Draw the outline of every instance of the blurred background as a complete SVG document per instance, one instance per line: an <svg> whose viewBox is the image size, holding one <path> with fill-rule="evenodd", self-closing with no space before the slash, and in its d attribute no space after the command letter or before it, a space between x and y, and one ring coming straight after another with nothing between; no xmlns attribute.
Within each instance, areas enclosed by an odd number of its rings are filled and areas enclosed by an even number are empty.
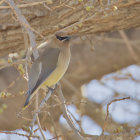
<svg viewBox="0 0 140 140"><path fill-rule="evenodd" d="M71 43L71 55L72 55L69 67L65 75L60 82L62 86L62 89L66 102L68 113L76 127L84 138L90 140L140 140L140 111L139 107L140 99L140 39L139 16L137 16L139 8L139 2L133 5L134 0L130 3L126 0L125 2L119 1L85 1L87 0L69 1L57 0L53 1L49 0L44 1L20 0L15 0L16 3L34 30L35 28L36 40L36 45L38 45L44 41L43 36L49 36L62 29L69 27L67 30L69 34L78 35L78 38ZM2 0L0 3L0 140L28 140L29 138L30 126L35 108L35 102L36 98L34 97L29 107L23 110L23 106L26 100L27 82L25 78L26 73L27 51L30 44L27 32L21 27L15 15L11 13L10 7ZM57 92L56 90L39 114L39 120L45 136L47 140L78 140L63 115L62 106ZM34 127L34 139L43 139L37 123ZM46 94L41 88L38 93L39 96L38 103L39 104ZM78 28L72 28L70 26L78 22ZM84 22L88 19L92 19L96 16L95 21ZM107 3L111 5L108 10ZM132 23L133 18L136 24ZM80 20L82 24L79 24Z"/></svg>
<svg viewBox="0 0 140 140"><path fill-rule="evenodd" d="M140 67L138 63L125 67L121 69L117 69L117 65L114 66L116 71L102 76L91 80L88 77L89 82L81 85L79 90L75 87L78 86L69 81L73 78L78 68L71 74L73 67L77 67L75 65L75 61L73 57L73 52L75 57L80 53L75 51L79 47L87 50L91 52L93 57L97 57L96 54L96 49L104 47L108 50L108 44L116 47L116 52L117 50L118 44L127 48L123 42L123 37L119 39L111 35L116 36L120 33L116 32L114 33L106 34L98 36L89 36L90 40L94 42L94 45L89 43L89 40L81 46L81 42L84 40L79 39L74 42L72 48L72 60L68 70L65 76L62 81L63 92L65 96L68 110L71 117L77 129L78 129L87 137L91 139L96 139L96 136L101 136L104 130L104 135L112 139L119 138L126 139L128 138L138 140L140 139L139 135L139 131L140 118L139 120L140 111L139 107L140 99L139 95L140 93ZM47 139L56 139L56 134L58 137L58 139L63 139L60 134L57 134L61 127L61 133L67 135L64 137L71 139L71 135L69 134L72 131L62 114L61 115L60 103L57 103L56 99L58 94L52 96L51 100L48 104L47 109L50 114L46 114L44 118L41 112L41 117L42 127L44 127L44 133ZM14 102L12 101L17 99L25 99L19 102L23 103L19 108L18 106L18 101L15 105L18 111L20 111L24 102L26 97L22 93L19 98L16 94L14 98L8 91L9 96L5 97L5 99L1 100L1 118L8 108L7 102ZM3 72L3 68L0 74L1 86L5 84L10 83L9 78L10 80L9 74L11 75L12 70L15 75L12 75L11 80L16 74L21 72L10 67L7 67ZM4 129L10 129L15 127L20 127L26 124L29 125L23 118L19 118L23 121L20 125L21 120L16 121L17 117L15 114L14 118L16 123L14 127L13 124L6 123L5 127L3 126ZM3 139L9 140L18 139L23 140L28 138L22 136L18 136L18 134L9 135L5 134L0 134L2 140ZM8 55L9 56L5 58L1 58L1 63L5 62L10 59L18 59L19 55L17 53ZM22 82L19 87L14 87L18 84L9 85L9 91L16 90L23 88ZM28 134L24 128L18 129L12 132L16 132L24 134ZM139 29L127 30L126 33L135 34L135 32L139 33ZM139 45L140 43L139 39L130 40L131 44ZM79 71L76 78L79 78L84 77L88 74L79 75L83 68L79 68ZM51 123L47 124L45 117L49 117L48 122L52 116L53 120L51 120L57 124ZM36 130L35 134L36 134L42 137L36 124L35 128ZM88 58L88 62L92 62L96 60ZM116 56L115 53L113 57L117 59L122 56ZM130 52L128 51L130 54L130 59L134 59ZM11 119L13 112L11 112L10 118L13 122L14 120ZM28 111L24 114L30 116ZM108 106L108 117L107 114L107 104ZM105 71L103 67L101 71ZM95 62L96 66L99 64ZM92 49L94 46L94 52ZM110 64L110 61L106 62ZM94 73L93 75L90 77L94 77ZM5 86L8 92L6 84ZM54 108L51 111L50 108ZM97 58L95 59L100 62ZM93 64L91 67L95 66ZM29 110L31 110L30 106ZM104 139L108 139L107 137ZM130 97L130 99L127 98Z"/></svg>

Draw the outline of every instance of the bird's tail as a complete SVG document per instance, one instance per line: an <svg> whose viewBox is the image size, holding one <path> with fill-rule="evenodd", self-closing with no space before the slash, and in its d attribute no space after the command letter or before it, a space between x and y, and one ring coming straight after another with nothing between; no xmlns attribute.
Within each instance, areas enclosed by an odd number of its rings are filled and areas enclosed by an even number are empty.
<svg viewBox="0 0 140 140"><path fill-rule="evenodd" d="M27 106L31 98L30 94L28 94L28 96L24 105L24 108Z"/></svg>

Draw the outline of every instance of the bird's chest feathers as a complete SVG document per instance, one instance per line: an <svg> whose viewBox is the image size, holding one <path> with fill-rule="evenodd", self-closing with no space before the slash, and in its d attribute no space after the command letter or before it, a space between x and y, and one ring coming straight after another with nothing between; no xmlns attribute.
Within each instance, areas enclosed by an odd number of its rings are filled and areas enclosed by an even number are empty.
<svg viewBox="0 0 140 140"><path fill-rule="evenodd" d="M46 85L50 87L50 86L54 85L62 78L66 71L68 67L70 60L70 50L67 49L66 51L60 52L62 54L59 55L58 62L56 68L46 80L43 85L45 85L46 87Z"/></svg>

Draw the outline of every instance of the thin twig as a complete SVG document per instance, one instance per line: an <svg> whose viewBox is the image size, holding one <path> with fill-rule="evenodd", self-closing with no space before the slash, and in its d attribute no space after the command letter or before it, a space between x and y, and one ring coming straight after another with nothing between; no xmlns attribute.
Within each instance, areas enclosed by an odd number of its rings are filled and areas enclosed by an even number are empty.
<svg viewBox="0 0 140 140"><path fill-rule="evenodd" d="M25 63L27 61L25 59L21 59L19 60L18 60L14 62L6 64L0 67L0 70L4 68L9 67L14 65L21 64Z"/></svg>
<svg viewBox="0 0 140 140"><path fill-rule="evenodd" d="M66 105L77 104L82 104L80 103L84 104L87 104L87 102L83 101L78 102L80 101L72 101L70 102L66 102ZM58 104L50 105L49 105L44 106L48 109L54 107L52 108L62 105L62 103L56 103ZM42 112L48 112L45 110L47 109L40 111Z"/></svg>
<svg viewBox="0 0 140 140"><path fill-rule="evenodd" d="M28 34L26 33L24 28L22 28L23 33L24 41L25 48L27 53L26 54L26 58L25 59L29 61L26 61L25 66L25 75L28 80L28 67L29 63L28 62L32 61L29 59L31 59L29 55L28 46L29 46L28 39Z"/></svg>
<svg viewBox="0 0 140 140"><path fill-rule="evenodd" d="M34 48L36 45L35 36L31 29L32 29L29 24L28 22L23 15L22 15L20 10L16 5L13 0L6 0L6 1L9 5L13 11L15 15L16 15L18 20L23 27L24 27L27 32L29 36L30 44L31 48ZM39 55L38 51L37 50L36 48L33 52L33 55L35 59L37 59Z"/></svg>
<svg viewBox="0 0 140 140"><path fill-rule="evenodd" d="M50 112L47 112L50 118L54 128L54 132L55 134L56 140L58 140L56 129L53 117L52 117Z"/></svg>
<svg viewBox="0 0 140 140"><path fill-rule="evenodd" d="M63 137L69 134L70 133L72 133L72 131L68 131L67 133L66 131L64 135L59 135L59 136L48 139L49 140L56 140L56 138Z"/></svg>
<svg viewBox="0 0 140 140"><path fill-rule="evenodd" d="M105 37L99 36L101 37L97 36L93 38L97 39L95 40L101 41L102 39L103 42L116 43L124 44L125 43L124 40L118 38L110 37ZM131 40L128 42L132 45L140 45L140 40Z"/></svg>
<svg viewBox="0 0 140 140"><path fill-rule="evenodd" d="M123 30L120 30L119 32L125 43L129 52L134 60L135 60L138 64L140 61L132 46L131 43L130 43L128 38L126 34Z"/></svg>
<svg viewBox="0 0 140 140"><path fill-rule="evenodd" d="M83 134L84 132L84 131L80 124L80 120L79 122L75 117L69 110L70 109L67 109L68 113L72 116L75 121L79 126L81 131L82 131ZM81 132L80 133L81 135Z"/></svg>
<svg viewBox="0 0 140 140"><path fill-rule="evenodd" d="M7 131L0 131L0 133L9 134L13 134L25 137L29 137L27 138L31 137L36 138L40 138L40 137L35 135L29 136L28 135L15 132Z"/></svg>
<svg viewBox="0 0 140 140"><path fill-rule="evenodd" d="M45 38L42 34L38 32L29 25L25 23L23 23L21 24L25 26L23 27L26 27L31 30L35 33L39 35L41 38L45 40Z"/></svg>
<svg viewBox="0 0 140 140"><path fill-rule="evenodd" d="M62 103L62 109L64 117L71 128L72 129L79 140L84 140L84 139L80 134L79 132L74 125L70 117L67 112L68 112L66 106L64 97L61 89L61 85L59 83L58 88L58 92L60 100Z"/></svg>
<svg viewBox="0 0 140 140"><path fill-rule="evenodd" d="M39 120L38 113L36 114L37 116L36 115L37 120L37 124L41 133L42 136L44 140L46 140L45 136L41 127L40 121ZM38 109L38 94L36 94L36 98L35 107L35 111L39 110Z"/></svg>
<svg viewBox="0 0 140 140"><path fill-rule="evenodd" d="M124 100L129 99L131 98L129 97L125 97L120 99L115 99L111 101L111 102L107 104L107 114L105 120L104 127L103 128L102 135L103 135L106 127L109 114L109 108L111 104L115 102Z"/></svg>
<svg viewBox="0 0 140 140"><path fill-rule="evenodd" d="M17 5L18 8L24 8L34 6L41 5L47 2L46 1L46 0L43 1L35 2L24 4ZM0 6L0 9L10 9L10 6ZM50 9L49 7L48 10ZM2 0L4 1L6 0ZM0 3L1 5L1 1Z"/></svg>
<svg viewBox="0 0 140 140"><path fill-rule="evenodd" d="M31 135L33 134L33 129L35 122L37 118L37 114L40 113L41 109L43 108L45 104L51 96L51 95L53 92L55 88L53 89L49 89L47 94L45 98L43 99L38 109L34 114L31 126L30 136Z"/></svg>
<svg viewBox="0 0 140 140"><path fill-rule="evenodd" d="M1 0L0 2L0 6L4 1L6 0Z"/></svg>
<svg viewBox="0 0 140 140"><path fill-rule="evenodd" d="M75 8L66 4L68 1L64 1L66 2L60 4L60 5L54 7L52 10L55 10L56 9L64 6L69 8L73 10L75 10Z"/></svg>
<svg viewBox="0 0 140 140"><path fill-rule="evenodd" d="M92 39L89 38L87 34L86 37L90 44L90 47L91 51L94 51L95 49Z"/></svg>
<svg viewBox="0 0 140 140"><path fill-rule="evenodd" d="M20 118L30 122L33 120L25 117L27 117L19 116ZM18 115L18 114L17 114ZM18 117L18 116L17 117Z"/></svg>

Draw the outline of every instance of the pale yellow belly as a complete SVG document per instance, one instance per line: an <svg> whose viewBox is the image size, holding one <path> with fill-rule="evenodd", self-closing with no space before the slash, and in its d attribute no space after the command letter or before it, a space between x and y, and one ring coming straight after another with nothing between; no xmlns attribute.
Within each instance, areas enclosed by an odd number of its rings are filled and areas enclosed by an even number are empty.
<svg viewBox="0 0 140 140"><path fill-rule="evenodd" d="M61 56L60 54L56 68L45 81L42 85L43 87L46 86L50 87L54 85L62 78L66 71L68 67L70 59L70 49L68 48L64 49L66 48L63 48L63 52L61 52Z"/></svg>
<svg viewBox="0 0 140 140"><path fill-rule="evenodd" d="M42 86L44 86L42 87L46 86L50 87L54 85L61 79L64 74L66 70L64 69L61 68L63 67L57 67L56 70L54 70L50 76L49 76L43 84Z"/></svg>

